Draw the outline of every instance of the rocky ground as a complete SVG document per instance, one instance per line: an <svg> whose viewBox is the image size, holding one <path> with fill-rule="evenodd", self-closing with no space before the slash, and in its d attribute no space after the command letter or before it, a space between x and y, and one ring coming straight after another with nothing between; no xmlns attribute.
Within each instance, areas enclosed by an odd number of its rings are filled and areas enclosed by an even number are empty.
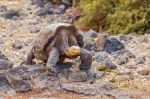
<svg viewBox="0 0 150 99"><path fill-rule="evenodd" d="M51 23L62 21L71 21L72 17L67 14L62 14L67 8L63 5L56 7L54 6L55 9L45 10L49 5L44 6L40 5L34 5L37 3L25 0L17 1L1 0L0 3L0 68L0 98L13 99L24 99L35 98L70 99L71 96L74 99L138 99L150 99L150 35L147 34L140 36L133 33L129 35L119 36L111 36L106 33L96 33L95 31L91 30L87 32L81 32L84 36L84 41L85 43L84 48L90 50L93 55L93 62L91 70L93 74L91 77L87 77L87 75L83 72L78 71L78 59L71 61L75 64L69 68L64 68L60 75L60 79L57 79L50 75L46 75L45 70L45 64L40 63L33 65L26 65L20 64L26 59L26 55L32 45L33 41L42 28Z"/></svg>

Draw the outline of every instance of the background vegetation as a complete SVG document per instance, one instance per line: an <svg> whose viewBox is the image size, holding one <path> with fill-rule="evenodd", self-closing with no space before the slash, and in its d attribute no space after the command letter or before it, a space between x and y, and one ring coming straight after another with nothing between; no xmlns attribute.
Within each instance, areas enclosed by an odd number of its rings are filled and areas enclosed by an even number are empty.
<svg viewBox="0 0 150 99"><path fill-rule="evenodd" d="M78 4L79 9L85 14L80 20L76 22L76 24L78 27L82 27L83 26L89 28L97 29L100 31L106 31L111 34L127 34L133 32L135 32L139 34L143 34L150 29L150 0L74 0L74 2Z"/></svg>

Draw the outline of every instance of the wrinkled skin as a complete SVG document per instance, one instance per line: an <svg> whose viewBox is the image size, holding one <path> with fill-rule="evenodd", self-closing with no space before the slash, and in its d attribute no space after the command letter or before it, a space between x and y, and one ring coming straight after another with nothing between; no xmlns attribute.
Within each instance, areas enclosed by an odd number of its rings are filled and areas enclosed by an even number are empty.
<svg viewBox="0 0 150 99"><path fill-rule="evenodd" d="M28 53L27 58L27 64L32 64L32 60L35 58L42 60L45 62L47 62L46 67L46 68L48 72L50 71L54 72L55 75L58 75L58 72L56 68L55 69L56 64L59 64L64 63L65 58L73 59L79 56L80 56L81 63L79 67L79 69L84 71L88 73L90 69L92 62L92 57L91 53L87 50L82 48L83 44L83 37L78 32L75 28L75 27L72 29L62 27L64 28L62 28L58 30L56 35L54 36L52 41L47 43L47 44L46 48L42 50L42 53L40 53L38 52L39 55L38 56L36 50L38 50L38 47L34 45L30 52Z"/></svg>

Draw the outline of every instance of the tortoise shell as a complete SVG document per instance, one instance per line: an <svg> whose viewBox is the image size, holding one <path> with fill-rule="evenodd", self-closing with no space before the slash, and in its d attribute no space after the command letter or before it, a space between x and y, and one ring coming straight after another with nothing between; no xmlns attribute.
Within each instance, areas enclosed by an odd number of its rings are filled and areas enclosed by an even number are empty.
<svg viewBox="0 0 150 99"><path fill-rule="evenodd" d="M53 23L55 24L51 24L43 29L38 35L35 39L33 48L32 52L33 51L35 58L40 60L47 61L48 57L48 53L46 53L46 48L49 47L49 48L53 47L55 43L55 39L54 39L57 34L58 34L60 30L65 29L71 29L72 31L76 31L76 29L74 25L67 23Z"/></svg>

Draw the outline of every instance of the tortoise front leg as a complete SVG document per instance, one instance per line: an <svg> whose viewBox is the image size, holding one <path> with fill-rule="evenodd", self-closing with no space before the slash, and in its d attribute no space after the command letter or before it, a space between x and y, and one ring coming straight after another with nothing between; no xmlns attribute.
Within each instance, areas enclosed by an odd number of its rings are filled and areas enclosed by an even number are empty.
<svg viewBox="0 0 150 99"><path fill-rule="evenodd" d="M77 37L76 40L77 38L77 42L81 48L82 47L84 46L83 36L81 34L77 33Z"/></svg>
<svg viewBox="0 0 150 99"><path fill-rule="evenodd" d="M26 64L28 65L32 65L33 64L32 60L35 58L33 53L33 49L32 48L28 54L27 53L27 57Z"/></svg>
<svg viewBox="0 0 150 99"><path fill-rule="evenodd" d="M90 71L89 73L92 63L92 55L88 50L81 48L81 55L80 53L81 64L79 65L79 69L85 71L89 76Z"/></svg>
<svg viewBox="0 0 150 99"><path fill-rule="evenodd" d="M58 74L56 67L57 63L59 60L59 53L57 49L56 48L52 48L52 49L49 53L49 55L46 66L46 69L48 73L51 71L53 72L56 77Z"/></svg>

